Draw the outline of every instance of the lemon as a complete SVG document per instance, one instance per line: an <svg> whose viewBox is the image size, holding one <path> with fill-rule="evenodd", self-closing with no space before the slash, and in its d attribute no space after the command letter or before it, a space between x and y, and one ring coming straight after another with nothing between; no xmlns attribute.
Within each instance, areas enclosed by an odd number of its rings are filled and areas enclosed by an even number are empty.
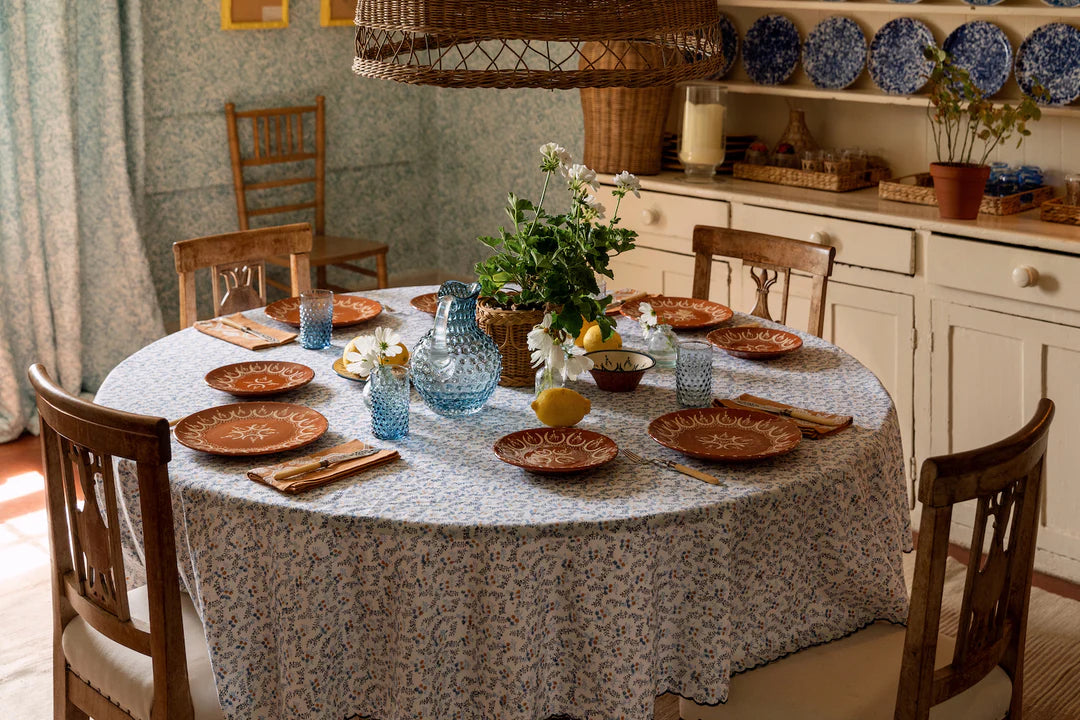
<svg viewBox="0 0 1080 720"><path fill-rule="evenodd" d="M583 319L582 327L575 340L575 345L579 347L584 347L584 338L588 330L593 327L597 326L596 320L590 321Z"/></svg>
<svg viewBox="0 0 1080 720"><path fill-rule="evenodd" d="M583 340L583 347L587 352L591 352L599 350L618 350L622 348L622 342L621 337L618 332L613 330L611 336L605 341L602 337L601 327L595 326L590 328L585 334Z"/></svg>
<svg viewBox="0 0 1080 720"><path fill-rule="evenodd" d="M398 343L398 347L401 347L401 352L394 356L382 358L381 363L384 365L404 365L408 362L410 355L408 350L403 343Z"/></svg>
<svg viewBox="0 0 1080 720"><path fill-rule="evenodd" d="M543 424L553 427L570 427L581 421L591 410L591 402L575 391L567 388L550 388L541 392L536 398L531 405L537 417Z"/></svg>

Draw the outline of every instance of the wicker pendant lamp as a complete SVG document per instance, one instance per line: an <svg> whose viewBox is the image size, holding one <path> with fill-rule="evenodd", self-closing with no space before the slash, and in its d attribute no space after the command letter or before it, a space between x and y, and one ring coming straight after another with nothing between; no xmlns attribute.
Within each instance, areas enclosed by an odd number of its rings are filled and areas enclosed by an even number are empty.
<svg viewBox="0 0 1080 720"><path fill-rule="evenodd" d="M555 89L621 87L637 88L664 85L710 76L722 63L718 8L715 0L359 0L356 13L356 55L352 69L357 75L414 84L464 88L540 88Z"/></svg>

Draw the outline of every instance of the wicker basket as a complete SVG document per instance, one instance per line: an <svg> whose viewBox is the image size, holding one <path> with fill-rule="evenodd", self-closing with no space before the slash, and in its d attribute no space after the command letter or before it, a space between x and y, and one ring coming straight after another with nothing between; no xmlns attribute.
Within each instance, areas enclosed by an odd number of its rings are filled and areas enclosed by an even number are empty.
<svg viewBox="0 0 1080 720"><path fill-rule="evenodd" d="M1080 206L1069 205L1065 204L1062 198L1056 198L1044 202L1040 207L1040 219L1044 221L1058 223L1073 225L1080 225Z"/></svg>
<svg viewBox="0 0 1080 720"><path fill-rule="evenodd" d="M880 183L878 187L879 197L889 200L933 206L937 206L937 199L934 191L932 178L929 173L920 173ZM979 212L983 214L998 215L1011 215L1041 206L1053 197L1054 191L1049 185L1005 196L983 196Z"/></svg>
<svg viewBox="0 0 1080 720"><path fill-rule="evenodd" d="M531 366L531 354L528 348L527 334L544 319L545 310L506 310L489 305L488 299L482 297L477 304L477 321L481 329L493 339L502 356L502 372L499 385L514 387L533 386L537 370Z"/></svg>
<svg viewBox="0 0 1080 720"><path fill-rule="evenodd" d="M877 185L880 180L891 178L891 173L888 168L875 168L858 172L839 174L743 163L735 163L733 170L734 177L756 181L810 188L835 192L844 192Z"/></svg>

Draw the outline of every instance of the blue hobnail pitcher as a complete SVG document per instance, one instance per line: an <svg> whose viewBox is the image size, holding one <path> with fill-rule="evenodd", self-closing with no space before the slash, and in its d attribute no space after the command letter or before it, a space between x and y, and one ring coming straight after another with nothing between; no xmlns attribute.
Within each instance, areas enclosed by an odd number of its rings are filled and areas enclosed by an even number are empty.
<svg viewBox="0 0 1080 720"><path fill-rule="evenodd" d="M456 281L447 281L439 288L439 301L434 326L417 343L412 352L413 385L425 402L435 413L446 416L462 416L478 412L495 390L500 377L502 365L501 355L493 340L481 330L476 321L476 304L480 289L479 283L467 284Z"/></svg>

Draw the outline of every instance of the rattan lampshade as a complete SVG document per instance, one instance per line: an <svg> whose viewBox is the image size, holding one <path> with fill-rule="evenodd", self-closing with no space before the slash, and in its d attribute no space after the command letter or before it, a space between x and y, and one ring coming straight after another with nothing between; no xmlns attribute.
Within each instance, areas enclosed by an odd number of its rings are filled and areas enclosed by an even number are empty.
<svg viewBox="0 0 1080 720"><path fill-rule="evenodd" d="M359 0L356 13L356 54L352 71L361 76L444 87L537 88L560 89L591 87L649 87L709 76L717 71L722 63L718 8L715 0Z"/></svg>

